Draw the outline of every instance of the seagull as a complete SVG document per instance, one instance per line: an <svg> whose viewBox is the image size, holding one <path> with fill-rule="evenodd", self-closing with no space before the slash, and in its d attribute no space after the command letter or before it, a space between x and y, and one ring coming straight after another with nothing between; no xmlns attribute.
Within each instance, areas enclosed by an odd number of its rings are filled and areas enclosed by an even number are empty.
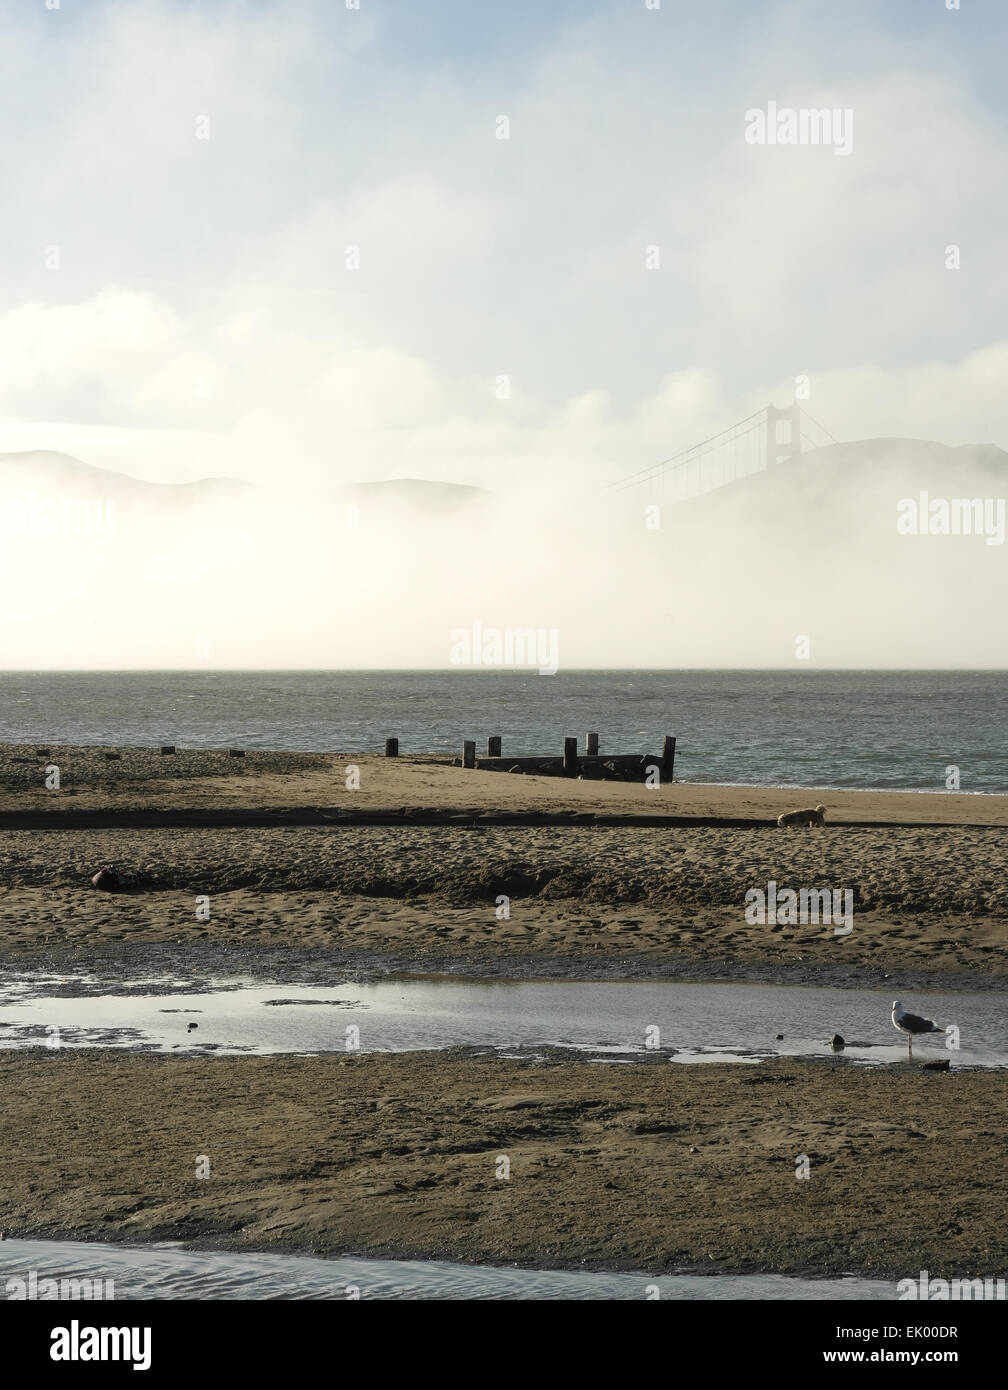
<svg viewBox="0 0 1008 1390"><path fill-rule="evenodd" d="M944 1029L929 1019L904 1011L901 1001L895 1000L892 1006L892 1022L894 1027L908 1035L908 1056L912 1061L912 1039L914 1035L936 1032L943 1033Z"/></svg>

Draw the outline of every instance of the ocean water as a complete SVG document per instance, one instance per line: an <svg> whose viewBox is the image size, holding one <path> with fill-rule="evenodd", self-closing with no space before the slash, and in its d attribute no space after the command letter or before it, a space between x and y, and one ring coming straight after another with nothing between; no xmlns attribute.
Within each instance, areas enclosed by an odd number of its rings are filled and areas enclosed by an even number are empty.
<svg viewBox="0 0 1008 1390"><path fill-rule="evenodd" d="M0 741L10 743L89 744L290 750L350 753L381 752L386 736L398 736L402 752L460 752L463 739L474 738L482 751L488 734L501 734L505 754L561 753L564 737L598 731L602 752L659 753L663 734L677 736L676 778L696 782L943 791L949 766L957 766L964 792L1008 793L1008 672L922 671L561 671L551 677L520 670L441 672L190 672L0 673Z"/></svg>

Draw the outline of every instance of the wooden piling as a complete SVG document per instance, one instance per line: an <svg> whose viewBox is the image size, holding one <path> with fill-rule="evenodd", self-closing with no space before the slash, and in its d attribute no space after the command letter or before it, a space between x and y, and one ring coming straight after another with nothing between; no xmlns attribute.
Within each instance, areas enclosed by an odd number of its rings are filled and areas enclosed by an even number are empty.
<svg viewBox="0 0 1008 1390"><path fill-rule="evenodd" d="M470 769L475 767L475 740L465 740L463 744L463 767Z"/></svg>
<svg viewBox="0 0 1008 1390"><path fill-rule="evenodd" d="M398 738L392 737L385 740L385 755L387 758L398 757L399 753L399 742Z"/></svg>
<svg viewBox="0 0 1008 1390"><path fill-rule="evenodd" d="M500 735L488 736L487 745L487 757L496 757L502 756L502 740Z"/></svg>
<svg viewBox="0 0 1008 1390"><path fill-rule="evenodd" d="M577 749L578 741L576 737L565 737L563 751L563 771L566 776L576 776L578 771L578 754Z"/></svg>
<svg viewBox="0 0 1008 1390"><path fill-rule="evenodd" d="M236 757L245 757L245 751L240 749L229 749L228 752L229 757L235 758Z"/></svg>
<svg viewBox="0 0 1008 1390"><path fill-rule="evenodd" d="M661 774L664 781L671 782L673 778L676 743L676 737L666 735L663 740Z"/></svg>
<svg viewBox="0 0 1008 1390"><path fill-rule="evenodd" d="M161 756L168 756L175 755L176 750L174 745L163 745L160 749Z"/></svg>
<svg viewBox="0 0 1008 1390"><path fill-rule="evenodd" d="M586 736L586 755L590 757L598 756L599 752L599 736L597 732L589 732Z"/></svg>

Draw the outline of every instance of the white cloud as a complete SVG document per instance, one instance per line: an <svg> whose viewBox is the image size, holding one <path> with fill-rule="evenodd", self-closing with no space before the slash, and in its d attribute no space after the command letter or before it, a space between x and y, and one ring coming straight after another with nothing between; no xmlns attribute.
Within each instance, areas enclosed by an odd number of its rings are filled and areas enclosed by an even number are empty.
<svg viewBox="0 0 1008 1390"><path fill-rule="evenodd" d="M0 136L0 151L24 195L0 232L6 312L0 318L0 402L17 424L0 432L0 448L57 447L157 479L229 473L267 482L276 470L305 481L416 474L499 485L556 483L644 467L789 391L799 371L812 377L811 411L840 437L884 433L1008 442L1008 408L997 391L1006 290L996 258L1006 196L994 161L1001 131L956 69L921 50L899 52L863 20L846 22L841 59L797 36L784 7L718 50L718 82L710 82L711 37L599 14L537 50L533 62L408 64L383 57L383 24L365 14L293 5L184 7L163 3L141 7L94 5L56 40L29 27L7 96L35 119ZM853 108L855 154L840 160L829 150L749 147L743 140L744 110L770 96L782 103ZM962 243L963 270L944 269L944 246ZM59 243L63 269L46 272L41 250ZM194 139L196 114L210 116L211 140ZM645 269L644 246L660 246L661 269ZM511 140L493 138L499 113L510 115ZM361 246L361 270L346 270L345 247ZM495 399L497 376L511 378L510 400ZM852 80L852 56L873 55Z"/></svg>

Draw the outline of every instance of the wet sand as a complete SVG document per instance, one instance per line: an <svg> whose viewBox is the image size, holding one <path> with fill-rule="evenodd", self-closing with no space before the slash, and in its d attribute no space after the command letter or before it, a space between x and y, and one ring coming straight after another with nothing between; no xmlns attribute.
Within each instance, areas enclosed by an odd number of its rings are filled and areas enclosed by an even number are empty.
<svg viewBox="0 0 1008 1390"><path fill-rule="evenodd" d="M0 950L13 968L89 969L99 960L110 978L125 980L191 965L205 949L207 971L264 975L300 962L295 979L327 978L335 967L361 978L392 973L460 974L493 978L695 978L865 984L888 980L922 988L996 988L1008 986L1004 920L938 916L856 917L853 936L838 939L825 927L772 928L746 925L735 909L674 916L646 906L613 908L563 900L513 906L510 922L497 922L492 908L331 895L240 892L211 896L211 922L196 920L193 897L179 892L137 897L0 890Z"/></svg>
<svg viewBox="0 0 1008 1390"><path fill-rule="evenodd" d="M43 1050L0 1054L0 1080L6 1120L0 1227L9 1234L119 1240L185 1239L199 1246L378 1255L663 1272L678 1267L916 1278L922 1268L943 1277L1003 1276L1008 1224L1008 1074L991 1072L927 1073L905 1067L863 1070L838 1062L685 1067L663 1061L609 1066L553 1056L543 1062L511 1062L460 1053L278 1059L171 1059ZM810 1160L808 1181L794 1176L802 1153ZM196 1178L199 1156L209 1158L209 1178ZM509 1180L497 1177L502 1156L511 1164Z"/></svg>
<svg viewBox="0 0 1008 1390"><path fill-rule="evenodd" d="M744 969L752 979L794 970L851 971L863 978L910 969L940 977L972 973L986 982L1008 979L1008 836L998 828L837 827L802 833L760 828L438 827L387 827L0 831L4 886L0 887L0 951L22 958L120 945L139 953L158 945L194 943L328 952L364 967L369 956L397 959L411 969L499 972L507 960L520 977L540 973L607 974L621 961L628 976L708 965L714 974ZM746 891L772 879L779 887L851 890L854 904L853 932L837 938L831 922L796 925L745 922ZM109 895L92 890L89 877L105 862L113 862L128 879L129 891ZM197 916L197 898L208 898L209 921Z"/></svg>

